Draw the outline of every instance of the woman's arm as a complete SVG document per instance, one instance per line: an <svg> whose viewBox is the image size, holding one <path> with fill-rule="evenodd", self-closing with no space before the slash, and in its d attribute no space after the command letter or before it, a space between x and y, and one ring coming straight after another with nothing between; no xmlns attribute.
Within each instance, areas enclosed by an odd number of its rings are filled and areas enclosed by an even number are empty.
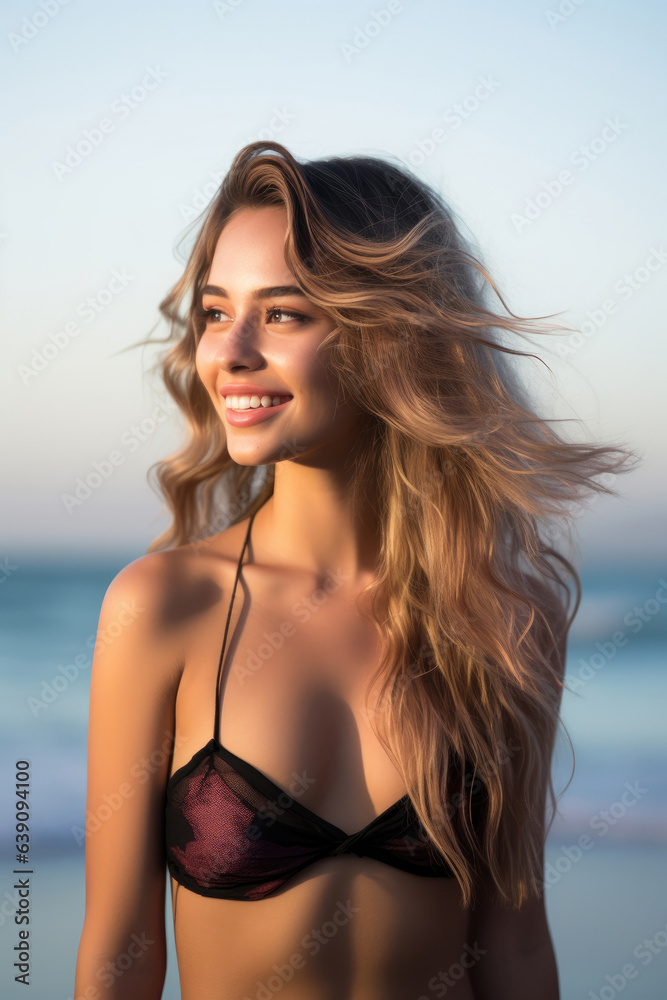
<svg viewBox="0 0 667 1000"><path fill-rule="evenodd" d="M164 793L174 740L174 703L182 666L181 646L164 614L168 553L145 555L121 571L110 584L102 604L93 659L88 736L88 772L85 851L86 888L85 915L76 965L75 996L95 1000L160 1000L166 968L165 902L166 876L163 836Z"/></svg>
<svg viewBox="0 0 667 1000"><path fill-rule="evenodd" d="M558 1000L560 996L556 961L545 910L544 898L527 903L518 910L512 910L494 903L492 891L488 888L488 894L472 912L468 935L468 943L480 957L470 969L470 977L475 1000Z"/></svg>
<svg viewBox="0 0 667 1000"><path fill-rule="evenodd" d="M477 947L480 958L470 970L470 978L476 1000L561 1000L556 960L547 919L544 895L523 905L518 911L500 903L492 879L488 878L481 886L480 899L472 910L468 932L468 942L473 948ZM558 640L555 650L542 627L538 625L538 635L561 680L565 676L567 641L567 621L562 608L545 588L541 588L544 606L548 610L551 629ZM539 882L544 885L544 851ZM546 807L546 788L542 802Z"/></svg>

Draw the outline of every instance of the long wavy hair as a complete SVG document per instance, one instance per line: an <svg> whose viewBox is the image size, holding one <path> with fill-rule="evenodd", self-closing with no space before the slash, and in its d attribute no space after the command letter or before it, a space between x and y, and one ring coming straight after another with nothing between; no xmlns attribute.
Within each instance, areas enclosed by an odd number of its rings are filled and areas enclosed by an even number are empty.
<svg viewBox="0 0 667 1000"><path fill-rule="evenodd" d="M195 370L195 353L203 328L201 297L219 235L233 212L243 207L282 206L287 214L285 261L305 294L336 322L321 346L339 377L341 393L364 411L367 419L353 461L352 500L370 497L381 526L381 544L369 615L388 649L369 685L382 678L377 705L370 714L374 732L397 767L433 850L448 862L460 886L464 907L475 901L478 876L492 879L498 899L515 908L543 893L543 845L558 808L550 772L564 684L565 639L581 599L580 581L574 566L554 545L567 536L576 512L591 494L619 494L609 485L617 472L627 472L637 456L629 449L566 440L538 410L518 369L521 359L541 359L512 345L512 338L570 328L541 325L513 314L440 195L402 165L371 156L330 157L301 163L279 142L252 142L238 152L209 207L190 229L197 231L182 275L159 306L170 328L156 366L185 420L187 439L180 451L151 467L152 486L166 501L173 523L146 551L198 543L259 509L273 493L275 466L239 467L227 452L224 426ZM483 823L473 823L472 796L483 790ZM492 288L506 312L493 310L487 300ZM574 607L568 617L571 599L568 578L577 586Z"/></svg>

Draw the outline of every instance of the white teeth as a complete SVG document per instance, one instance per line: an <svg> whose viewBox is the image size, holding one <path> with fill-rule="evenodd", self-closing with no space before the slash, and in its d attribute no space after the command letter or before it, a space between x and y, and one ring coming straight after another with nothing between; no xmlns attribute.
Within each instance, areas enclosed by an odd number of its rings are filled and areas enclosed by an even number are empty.
<svg viewBox="0 0 667 1000"><path fill-rule="evenodd" d="M277 405L292 397L276 395L272 397L268 395L260 396L256 394L254 395L230 396L226 396L226 407L238 410L242 410L259 408L260 406L266 408Z"/></svg>

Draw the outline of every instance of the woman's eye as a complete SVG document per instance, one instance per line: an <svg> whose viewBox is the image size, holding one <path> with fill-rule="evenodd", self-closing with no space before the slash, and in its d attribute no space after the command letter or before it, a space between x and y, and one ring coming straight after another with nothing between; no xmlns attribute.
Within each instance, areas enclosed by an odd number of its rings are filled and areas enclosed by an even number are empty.
<svg viewBox="0 0 667 1000"><path fill-rule="evenodd" d="M307 318L301 314L277 307L266 310L266 318L267 322L273 322L280 326L287 321L307 322ZM206 310L202 310L201 316L206 324L220 322L222 317L226 315L223 310L216 308L211 308Z"/></svg>
<svg viewBox="0 0 667 1000"><path fill-rule="evenodd" d="M306 317L301 314L280 308L274 308L267 311L267 321L271 315L279 314L284 318L284 317L301 322L305 321ZM281 322L285 322L283 318ZM278 325L282 325L279 321Z"/></svg>
<svg viewBox="0 0 667 1000"><path fill-rule="evenodd" d="M213 308L207 310L203 310L202 315L206 323L210 322L217 322L218 320L214 319L215 316L219 316L223 315L222 310Z"/></svg>

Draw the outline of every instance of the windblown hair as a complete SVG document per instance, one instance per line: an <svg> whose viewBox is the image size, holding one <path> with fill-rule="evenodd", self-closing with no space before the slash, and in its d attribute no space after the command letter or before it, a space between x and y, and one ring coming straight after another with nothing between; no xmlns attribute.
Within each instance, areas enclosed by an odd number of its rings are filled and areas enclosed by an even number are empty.
<svg viewBox="0 0 667 1000"><path fill-rule="evenodd" d="M536 410L517 365L537 356L510 346L511 336L554 331L511 313L479 258L470 250L442 197L401 165L370 156L332 157L301 163L279 142L253 142L241 149L202 219L182 276L159 306L171 329L157 367L186 421L188 439L181 451L152 467L173 523L146 551L197 543L257 510L273 493L275 466L239 467L227 452L224 426L195 370L195 353L203 327L200 302L219 235L232 213L243 207L281 206L287 211L285 262L306 295L335 321L335 328L321 344L338 376L342 393L368 415L353 461L352 500L357 503L373 483L372 501L382 531L371 617L388 649L369 686L382 677L378 708L370 714L374 731L402 776L425 832L455 873L466 908L477 898L477 879L483 877L503 904L516 907L543 894L543 845L557 811L551 769L564 681L566 635L579 606L581 587L574 565L551 545L569 529L577 505L594 492L618 495L609 485L615 473L626 472L636 455L628 449L568 441ZM473 828L469 796L481 787L484 795L483 824ZM486 298L491 287L509 315L491 309ZM570 617L568 577L576 583L577 599Z"/></svg>

